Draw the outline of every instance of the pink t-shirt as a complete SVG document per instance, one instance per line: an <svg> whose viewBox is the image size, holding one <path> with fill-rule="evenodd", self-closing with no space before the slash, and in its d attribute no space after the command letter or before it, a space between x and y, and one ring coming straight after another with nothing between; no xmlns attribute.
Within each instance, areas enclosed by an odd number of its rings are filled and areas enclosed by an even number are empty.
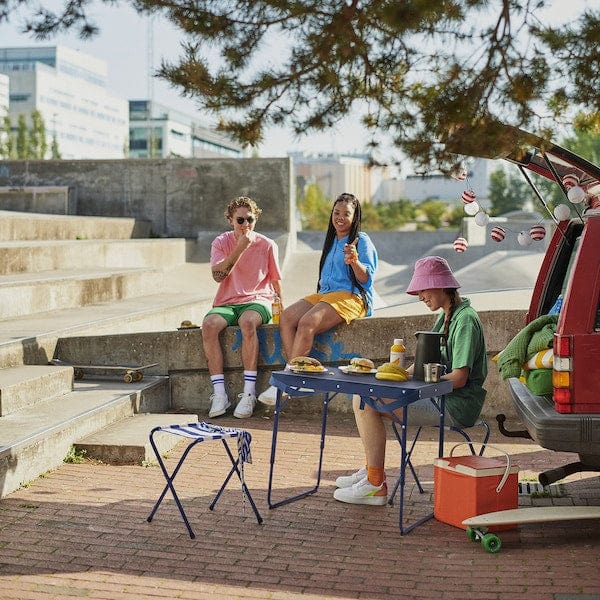
<svg viewBox="0 0 600 600"><path fill-rule="evenodd" d="M281 274L278 263L278 248L274 240L254 231L255 239L244 251L228 275L220 284L212 305L219 306L252 302L259 302L270 307L274 292L271 282L281 280ZM237 241L233 230L220 235L212 242L210 263L212 267L228 257L237 245Z"/></svg>

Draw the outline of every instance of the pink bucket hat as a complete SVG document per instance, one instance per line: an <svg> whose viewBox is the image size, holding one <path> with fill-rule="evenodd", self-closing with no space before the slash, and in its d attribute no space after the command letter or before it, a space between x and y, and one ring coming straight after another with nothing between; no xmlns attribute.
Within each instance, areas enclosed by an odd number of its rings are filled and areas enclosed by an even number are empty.
<svg viewBox="0 0 600 600"><path fill-rule="evenodd" d="M460 285L454 276L447 262L444 258L437 256L428 256L418 260L415 264L414 273L406 291L407 294L416 295L422 290L431 289L443 289L447 288L456 289L460 288Z"/></svg>

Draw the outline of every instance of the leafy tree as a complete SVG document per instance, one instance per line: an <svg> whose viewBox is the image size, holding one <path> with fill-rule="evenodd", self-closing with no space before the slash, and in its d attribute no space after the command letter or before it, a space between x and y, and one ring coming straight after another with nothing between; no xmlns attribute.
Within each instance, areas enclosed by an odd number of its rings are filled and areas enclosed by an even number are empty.
<svg viewBox="0 0 600 600"><path fill-rule="evenodd" d="M391 230L398 229L408 222L415 220L415 204L408 200L402 199L397 201L388 203L378 203L376 207L379 217L383 229Z"/></svg>
<svg viewBox="0 0 600 600"><path fill-rule="evenodd" d="M508 174L503 167L491 173L490 178L489 196L491 204L490 214L497 216L516 210L522 210L529 203L539 205L539 201L532 191L529 185L525 180L520 173Z"/></svg>
<svg viewBox="0 0 600 600"><path fill-rule="evenodd" d="M447 213L446 217L448 224L449 228L455 229L459 229L462 227L462 223L465 216L464 207L462 203L456 205Z"/></svg>
<svg viewBox="0 0 600 600"><path fill-rule="evenodd" d="M7 113L2 120L3 125L0 131L0 157L8 159L16 158L16 144L14 136L12 132L12 125L10 117Z"/></svg>
<svg viewBox="0 0 600 600"><path fill-rule="evenodd" d="M47 149L46 132L45 123L41 114L38 110L34 110L31 114L32 125L28 132L28 153L27 158L44 159L46 154Z"/></svg>
<svg viewBox="0 0 600 600"><path fill-rule="evenodd" d="M362 229L368 231L378 231L385 228L382 223L377 208L371 203L364 202L361 203L362 215Z"/></svg>
<svg viewBox="0 0 600 600"><path fill-rule="evenodd" d="M425 215L429 223L433 228L438 229L442 227L442 220L447 210L447 204L439 200L426 200L419 204L417 209L419 213Z"/></svg>
<svg viewBox="0 0 600 600"><path fill-rule="evenodd" d="M21 159L28 158L28 131L25 114L20 114L18 118L18 125L16 143L16 148L17 158Z"/></svg>
<svg viewBox="0 0 600 600"><path fill-rule="evenodd" d="M544 21L543 9L554 3L550 0L344 0L197 0L193 1L128 0L139 13L164 14L182 33L182 55L173 62L163 62L158 73L200 106L219 115L221 129L254 146L261 142L265 126L288 124L299 134L327 129L355 108L361 112L364 125L373 133L369 143L375 148L384 132L420 171L438 167L447 172L457 165L456 154L499 157L523 141L499 126L500 121L547 138L562 120L571 121L571 107L580 107L590 113L592 122L600 123L600 43L600 9L588 8L563 27ZM89 17L94 0L65 0L50 4L53 10L33 0L3 0L0 22L25 10L25 30L40 38L74 28L82 38L93 36L99 28ZM282 50L270 64L262 60L264 46L278 43ZM220 61L209 60L207 48L217 51Z"/></svg>
<svg viewBox="0 0 600 600"><path fill-rule="evenodd" d="M310 230L325 230L327 229L331 211L331 203L329 199L325 197L320 187L316 184L307 184L304 191L304 198L298 201L298 207L300 214L303 229Z"/></svg>
<svg viewBox="0 0 600 600"><path fill-rule="evenodd" d="M56 135L56 133L54 133L52 138L51 147L51 158L54 159L62 159L62 157L58 143Z"/></svg>

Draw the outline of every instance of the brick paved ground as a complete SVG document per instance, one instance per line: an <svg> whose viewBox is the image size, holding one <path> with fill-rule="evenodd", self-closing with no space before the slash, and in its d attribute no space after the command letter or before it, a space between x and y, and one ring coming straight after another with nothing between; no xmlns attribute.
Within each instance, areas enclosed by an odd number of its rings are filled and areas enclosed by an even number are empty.
<svg viewBox="0 0 600 600"><path fill-rule="evenodd" d="M399 536L396 507L365 507L341 504L332 499L335 478L361 465L362 455L351 416L330 416L321 487L316 495L270 511L265 505L272 421L260 416L244 422L230 418L218 420L220 424L247 428L253 435L252 450L254 461L246 470L247 480L265 520L258 526L248 505L243 513L240 487L230 485L212 513L207 507L227 468L220 442L197 445L176 482L197 537L191 541L171 499L160 508L152 524L145 520L164 482L158 467L67 464L0 501L0 599L96 599L125 600L152 599L253 598L287 600L294 598L356 598L515 599L587 600L600 598L600 520L529 525L502 534L503 548L499 554L487 554L479 544L469 542L463 530L432 520L407 535ZM275 482L274 501L313 482L319 422L315 417L283 418ZM546 468L563 464L571 457L493 434L493 442L513 454L524 480ZM600 477L589 473L570 477L561 498L520 497L520 504L600 504ZM420 444L413 460L427 490L432 490L434 443L432 438ZM419 495L410 482L406 508L411 517L425 513L431 507L431 492ZM389 445L388 476L396 472L398 462L397 445ZM172 467L184 448L180 444L167 462Z"/></svg>

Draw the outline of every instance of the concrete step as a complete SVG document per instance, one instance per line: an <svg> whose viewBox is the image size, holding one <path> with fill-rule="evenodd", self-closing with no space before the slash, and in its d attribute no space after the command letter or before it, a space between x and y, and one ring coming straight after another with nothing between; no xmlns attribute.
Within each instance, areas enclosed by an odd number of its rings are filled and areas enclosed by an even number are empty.
<svg viewBox="0 0 600 600"><path fill-rule="evenodd" d="M170 393L168 377L145 377L141 382L126 384L121 381L104 379L88 380L75 384L73 391L62 396L28 407L0 418L0 498L5 496L50 469L58 467L63 461L74 442L116 422L131 416L137 412L166 412L170 407Z"/></svg>
<svg viewBox="0 0 600 600"><path fill-rule="evenodd" d="M156 458L149 441L149 434L154 427L198 422L198 415L194 414L138 414L115 423L97 432L75 442L74 446L77 451L84 451L86 458L94 459L110 464L141 464L145 462L156 462ZM172 435L155 435L155 443L161 456L175 447L183 438Z"/></svg>
<svg viewBox="0 0 600 600"><path fill-rule="evenodd" d="M149 294L163 287L164 274L161 269L146 269L62 270L50 271L32 274L26 273L0 276L0 319L5 319L44 312L51 310L80 307L98 303L137 297Z"/></svg>
<svg viewBox="0 0 600 600"><path fill-rule="evenodd" d="M0 210L0 240L71 240L94 239L117 239L148 238L151 232L151 221L137 220L132 218L118 217L107 217L43 214L32 212L23 212L8 210Z"/></svg>
<svg viewBox="0 0 600 600"><path fill-rule="evenodd" d="M67 367L45 366L23 366L0 370L0 417L25 409L43 401L70 393L73 387L73 369Z"/></svg>
<svg viewBox="0 0 600 600"><path fill-rule="evenodd" d="M3 257L0 267L0 275L26 272L31 273L63 269L132 268L141 268L145 267L162 268L172 267L186 263L186 240L179 238L167 239L90 240L56 241L6 241L0 243L0 253Z"/></svg>
<svg viewBox="0 0 600 600"><path fill-rule="evenodd" d="M174 330L186 319L200 324L204 315L212 304L212 297L208 298L188 293L178 293L174 292L128 299L122 301L71 309L66 309L0 321L0 368L4 368L23 365L45 365L54 357L59 338L96 335L117 334ZM103 357L98 355L97 360L101 361Z"/></svg>

